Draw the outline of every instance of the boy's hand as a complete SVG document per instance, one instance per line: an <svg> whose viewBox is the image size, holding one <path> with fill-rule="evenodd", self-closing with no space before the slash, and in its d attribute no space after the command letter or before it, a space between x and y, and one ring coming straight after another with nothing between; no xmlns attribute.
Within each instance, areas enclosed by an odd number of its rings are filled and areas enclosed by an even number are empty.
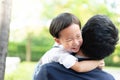
<svg viewBox="0 0 120 80"><path fill-rule="evenodd" d="M99 63L98 68L103 69L103 68L105 65L104 59L103 59L101 60L100 61L100 65Z"/></svg>

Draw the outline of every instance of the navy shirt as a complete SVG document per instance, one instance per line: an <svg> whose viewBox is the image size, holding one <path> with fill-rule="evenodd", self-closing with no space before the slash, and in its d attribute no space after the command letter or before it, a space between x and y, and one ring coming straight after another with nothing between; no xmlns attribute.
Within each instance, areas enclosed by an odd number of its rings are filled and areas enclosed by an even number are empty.
<svg viewBox="0 0 120 80"><path fill-rule="evenodd" d="M115 80L112 75L111 75L108 73L101 70L97 68L91 71L87 72L81 72L83 73L73 71L72 69L67 70L69 69L67 69L63 66L56 62L51 62L53 63L49 63L41 66L42 65L38 65L34 74L33 79L34 80Z"/></svg>

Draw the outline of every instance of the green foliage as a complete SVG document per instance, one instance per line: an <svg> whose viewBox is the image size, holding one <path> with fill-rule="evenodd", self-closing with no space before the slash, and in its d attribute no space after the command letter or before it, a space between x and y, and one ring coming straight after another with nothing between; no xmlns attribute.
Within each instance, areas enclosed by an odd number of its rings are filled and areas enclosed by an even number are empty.
<svg viewBox="0 0 120 80"><path fill-rule="evenodd" d="M43 7L43 11L41 12L42 14L41 16L43 20L45 19L46 21L52 19L59 14L63 12L69 12L75 14L80 20L83 26L85 24L88 19L92 16L96 14L102 14L106 15L111 18L111 20L115 23L119 30L120 25L119 27L120 21L119 23L118 19L120 16L119 14L115 13L115 9L113 8L113 4L115 3L110 4L105 0L100 1L96 0L91 0L93 1L89 0L64 0L66 1L62 0L53 0L49 2L46 0L41 0L42 5ZM111 11L110 9L111 6Z"/></svg>
<svg viewBox="0 0 120 80"><path fill-rule="evenodd" d="M120 45L119 43L116 47L116 48L113 54L105 59L106 65L109 66L120 66Z"/></svg>
<svg viewBox="0 0 120 80"><path fill-rule="evenodd" d="M26 52L25 48L25 44L21 43L9 42L8 49L8 56L11 56L20 57L22 61L25 60L25 50Z"/></svg>
<svg viewBox="0 0 120 80"><path fill-rule="evenodd" d="M51 48L54 42L54 41L52 37L49 33L48 28L44 27L38 36L32 36L31 45L31 60L34 61L38 61L43 54ZM13 42L9 42L8 51L8 56L12 56L21 57L19 58L23 61L27 60L25 59L26 57L26 41L28 40L23 40L25 41L19 43L15 42L17 43Z"/></svg>
<svg viewBox="0 0 120 80"><path fill-rule="evenodd" d="M39 60L42 55L51 48L54 42L53 38L52 37L49 33L48 28L44 27L40 34L38 35L40 36L34 37L32 39L32 48L31 46L32 50L32 61L36 61Z"/></svg>

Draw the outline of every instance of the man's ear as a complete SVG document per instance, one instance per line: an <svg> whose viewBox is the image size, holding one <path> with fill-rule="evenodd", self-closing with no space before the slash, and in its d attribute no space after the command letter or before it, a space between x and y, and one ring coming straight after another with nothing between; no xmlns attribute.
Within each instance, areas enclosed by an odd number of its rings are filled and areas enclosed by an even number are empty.
<svg viewBox="0 0 120 80"><path fill-rule="evenodd" d="M55 42L58 42L56 43L61 44L60 39L56 38L54 38Z"/></svg>

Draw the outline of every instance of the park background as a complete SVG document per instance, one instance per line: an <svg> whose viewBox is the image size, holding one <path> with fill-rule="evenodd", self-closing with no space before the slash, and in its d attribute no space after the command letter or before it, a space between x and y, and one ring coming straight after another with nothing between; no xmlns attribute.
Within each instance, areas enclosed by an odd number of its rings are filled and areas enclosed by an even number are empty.
<svg viewBox="0 0 120 80"><path fill-rule="evenodd" d="M54 43L54 41L52 37L49 33L49 26L52 19L59 14L63 12L68 12L72 13L77 16L80 20L83 26L89 18L96 14L100 14L107 15L113 22L119 30L120 32L120 1L118 0L12 0L12 9L10 27L10 31L9 40L7 57L12 57L13 60L11 64L10 63L10 62L10 59L6 65L5 80L32 80L32 76L34 69L34 68L37 63L37 62L45 52L51 48ZM110 69L118 71L117 73L120 73L120 41L119 41L113 54L105 59L105 63L107 67L107 70L111 70ZM10 66L12 67L13 70L9 70L10 68ZM13 63L16 61L17 63L14 64L12 64ZM11 65L15 65L13 66L11 66Z"/></svg>

